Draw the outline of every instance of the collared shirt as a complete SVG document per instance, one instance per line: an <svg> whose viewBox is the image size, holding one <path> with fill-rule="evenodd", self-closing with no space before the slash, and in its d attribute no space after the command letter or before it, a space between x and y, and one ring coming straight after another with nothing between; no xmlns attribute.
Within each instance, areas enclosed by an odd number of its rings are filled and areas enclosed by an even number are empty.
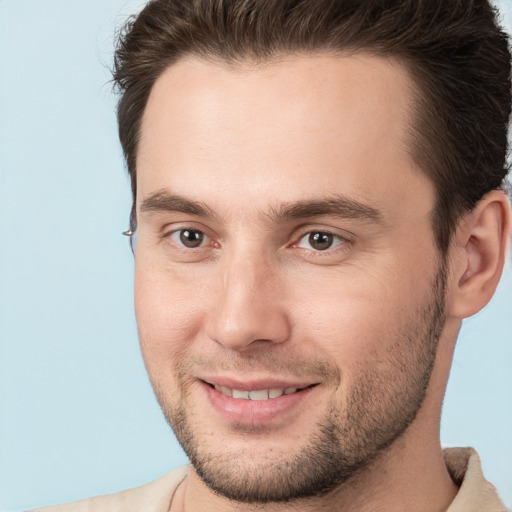
<svg viewBox="0 0 512 512"><path fill-rule="evenodd" d="M55 506L36 509L33 512L168 512L176 489L188 474L188 467L184 466L176 469L154 481L139 487L106 496L100 496L65 505ZM506 508L499 498L493 485L488 482L484 477L479 457L475 450L471 448L449 448L444 450L445 461L449 472L456 484L460 486L458 494L446 512L507 512Z"/></svg>
<svg viewBox="0 0 512 512"><path fill-rule="evenodd" d="M455 483L460 486L459 491L447 512L507 512L506 508L498 496L496 490L492 484L487 481L484 477L479 457L476 451L471 448L449 448L444 450L444 454L446 465L451 476Z"/></svg>

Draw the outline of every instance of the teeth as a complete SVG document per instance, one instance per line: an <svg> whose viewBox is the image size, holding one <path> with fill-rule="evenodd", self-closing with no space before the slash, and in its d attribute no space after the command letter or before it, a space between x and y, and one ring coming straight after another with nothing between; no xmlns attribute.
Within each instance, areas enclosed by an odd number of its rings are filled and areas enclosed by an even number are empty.
<svg viewBox="0 0 512 512"><path fill-rule="evenodd" d="M249 392L247 391L241 391L233 389L232 392L232 394L233 398L242 399L249 399Z"/></svg>
<svg viewBox="0 0 512 512"><path fill-rule="evenodd" d="M266 400L269 398L269 394L268 390L259 390L257 391L250 391L249 394L249 399L252 400Z"/></svg>
<svg viewBox="0 0 512 512"><path fill-rule="evenodd" d="M269 398L277 398L283 395L284 394L284 390L282 389L270 389L269 392Z"/></svg>
<svg viewBox="0 0 512 512"><path fill-rule="evenodd" d="M277 398L283 395L287 395L292 394L303 388L299 388L293 387L281 389L274 388L270 389L247 391L232 389L225 386L215 385L215 389L228 396L238 399L252 400L259 401Z"/></svg>
<svg viewBox="0 0 512 512"><path fill-rule="evenodd" d="M232 396L232 390L229 388L225 386L221 386L215 385L215 389L219 390L220 391L224 394L228 396Z"/></svg>

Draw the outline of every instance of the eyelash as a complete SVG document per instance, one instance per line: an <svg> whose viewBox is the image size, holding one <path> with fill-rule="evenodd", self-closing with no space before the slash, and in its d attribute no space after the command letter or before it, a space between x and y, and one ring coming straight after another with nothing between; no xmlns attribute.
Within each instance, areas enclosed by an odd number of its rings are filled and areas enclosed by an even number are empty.
<svg viewBox="0 0 512 512"><path fill-rule="evenodd" d="M317 229L301 233L300 237L295 239L296 241L287 246L298 250L302 249L315 256L330 255L334 252L345 250L350 246L354 244L354 240L331 232L327 230ZM183 227L179 229L175 229L164 234L163 237L172 240L173 244L182 251L201 250L209 245L215 248L220 246L207 234L203 230L191 227ZM196 247L189 247L184 244L181 237L187 232L198 234L204 237ZM323 250L311 247L311 237L319 235L330 238L331 244ZM299 244L309 236L309 242L310 247L301 247Z"/></svg>
<svg viewBox="0 0 512 512"><path fill-rule="evenodd" d="M317 229L319 230L311 230L301 235L297 242L295 242L290 246L292 247L305 250L316 255L331 254L341 249L341 245L345 250L347 245L353 244L353 241L345 237L338 235L327 230ZM323 238L327 237L330 238L330 245L324 249L316 249L310 246L312 242L311 237L322 235ZM300 247L301 242L306 239L308 239L307 243L310 247Z"/></svg>
<svg viewBox="0 0 512 512"><path fill-rule="evenodd" d="M172 240L175 245L181 250L187 251L192 250L204 248L206 246L211 245L217 248L218 244L213 241L203 230L195 228L189 227L184 227L177 229L164 233L163 238ZM204 240L200 244L195 247L188 247L183 243L172 237L182 237L180 236L186 232L189 232L199 234L203 236ZM207 242L210 241L210 243Z"/></svg>

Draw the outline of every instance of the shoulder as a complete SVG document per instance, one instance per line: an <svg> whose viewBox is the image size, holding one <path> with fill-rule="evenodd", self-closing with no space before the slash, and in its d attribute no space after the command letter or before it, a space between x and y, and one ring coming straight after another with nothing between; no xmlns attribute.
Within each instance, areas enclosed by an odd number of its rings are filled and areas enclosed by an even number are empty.
<svg viewBox="0 0 512 512"><path fill-rule="evenodd" d="M453 480L459 487L459 491L447 512L507 512L506 506L502 503L493 485L485 479L482 469L480 459L475 449L469 448L449 448L444 450L444 455L446 466Z"/></svg>
<svg viewBox="0 0 512 512"><path fill-rule="evenodd" d="M35 509L32 512L138 512L143 509L146 512L167 512L173 495L180 482L186 477L188 469L185 465L176 469L151 482L141 486L110 495L98 496L72 503Z"/></svg>

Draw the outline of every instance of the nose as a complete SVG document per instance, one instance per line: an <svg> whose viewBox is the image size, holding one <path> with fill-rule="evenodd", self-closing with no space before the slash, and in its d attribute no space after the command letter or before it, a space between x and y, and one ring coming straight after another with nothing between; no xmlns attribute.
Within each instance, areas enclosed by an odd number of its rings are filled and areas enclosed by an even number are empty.
<svg viewBox="0 0 512 512"><path fill-rule="evenodd" d="M277 270L272 268L272 264L260 255L253 257L246 254L241 254L224 262L218 292L215 296L216 302L209 316L206 327L209 338L227 348L237 351L248 350L255 342L282 343L290 337L290 322L284 307L285 286Z"/></svg>

